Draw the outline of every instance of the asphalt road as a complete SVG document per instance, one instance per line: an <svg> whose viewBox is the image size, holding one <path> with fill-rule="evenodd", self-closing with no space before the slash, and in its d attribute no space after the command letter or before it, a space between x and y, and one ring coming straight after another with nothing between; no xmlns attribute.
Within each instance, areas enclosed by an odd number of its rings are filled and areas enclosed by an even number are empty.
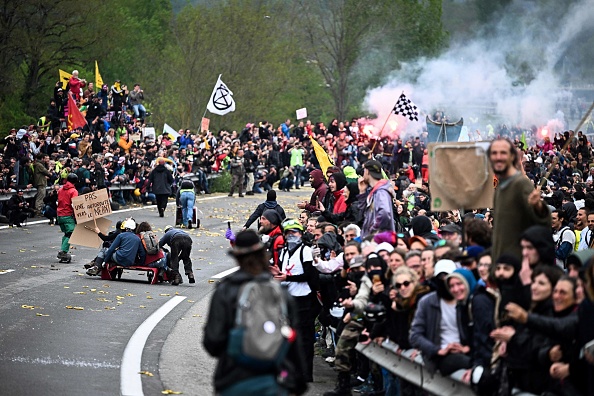
<svg viewBox="0 0 594 396"><path fill-rule="evenodd" d="M120 281L106 281L86 275L82 266L96 255L96 250L80 246L73 251L73 261L69 264L59 264L56 255L62 238L58 227L52 227L45 222L31 221L25 229L0 227L0 395L106 395L129 394L159 395L167 389L189 395L212 395L212 378L215 362L202 348L202 331L206 318L211 294L216 283L215 276L236 266L227 254L228 243L224 238L227 221L233 221L233 230L239 230L256 205L265 200L265 194L242 198L214 194L197 198L201 228L189 231L193 240L192 256L196 284L185 283L176 287L168 284L148 285L145 273L126 270ZM139 207L114 213L108 218L114 222L130 215L138 221L149 221L158 234L174 219L174 207L170 205L164 218L159 218L154 207ZM333 387L335 376L331 368L316 356L314 381L307 395L318 395ZM289 216L297 216L296 201L309 198L310 188L279 194L278 200Z"/></svg>

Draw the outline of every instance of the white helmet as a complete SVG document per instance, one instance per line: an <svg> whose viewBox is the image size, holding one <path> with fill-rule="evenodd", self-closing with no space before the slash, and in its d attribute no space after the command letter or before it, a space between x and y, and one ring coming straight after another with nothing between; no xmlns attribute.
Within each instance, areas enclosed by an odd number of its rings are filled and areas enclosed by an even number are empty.
<svg viewBox="0 0 594 396"><path fill-rule="evenodd" d="M132 219L126 219L121 225L121 229L123 230L127 229L131 230L135 230L136 228L136 224L134 220Z"/></svg>

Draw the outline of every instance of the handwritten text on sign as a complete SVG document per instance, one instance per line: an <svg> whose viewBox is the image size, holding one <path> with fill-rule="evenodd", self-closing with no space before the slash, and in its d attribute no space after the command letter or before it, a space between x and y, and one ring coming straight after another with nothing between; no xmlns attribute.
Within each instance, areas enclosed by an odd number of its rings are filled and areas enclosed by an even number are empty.
<svg viewBox="0 0 594 396"><path fill-rule="evenodd" d="M85 222L90 220L107 216L112 213L108 194L106 189L101 189L73 198L72 202L77 223Z"/></svg>

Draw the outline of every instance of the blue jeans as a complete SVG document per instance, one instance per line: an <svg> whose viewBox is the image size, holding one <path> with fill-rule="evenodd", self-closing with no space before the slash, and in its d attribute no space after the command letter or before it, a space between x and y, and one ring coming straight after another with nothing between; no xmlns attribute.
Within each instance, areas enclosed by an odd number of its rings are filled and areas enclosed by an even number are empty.
<svg viewBox="0 0 594 396"><path fill-rule="evenodd" d="M400 391L400 381L398 377L397 377L386 369L382 367L381 370L383 378L385 392L385 396L400 396L401 392Z"/></svg>
<svg viewBox="0 0 594 396"><path fill-rule="evenodd" d="M303 186L303 182L301 178L301 176L302 166L297 165L295 166L294 167L295 182L295 186L296 188L300 188L300 186Z"/></svg>
<svg viewBox="0 0 594 396"><path fill-rule="evenodd" d="M146 111L145 107L142 104L138 104L133 106L133 110L136 118L144 118Z"/></svg>
<svg viewBox="0 0 594 396"><path fill-rule="evenodd" d="M150 201L153 205L156 201L156 197L155 194L151 193L146 193L146 194L141 196L141 201L142 199L143 204L145 204Z"/></svg>
<svg viewBox="0 0 594 396"><path fill-rule="evenodd" d="M193 209L195 201L195 194L190 191L185 191L180 194L180 199L182 206L182 222L184 226L188 226L189 219L192 219L193 213Z"/></svg>

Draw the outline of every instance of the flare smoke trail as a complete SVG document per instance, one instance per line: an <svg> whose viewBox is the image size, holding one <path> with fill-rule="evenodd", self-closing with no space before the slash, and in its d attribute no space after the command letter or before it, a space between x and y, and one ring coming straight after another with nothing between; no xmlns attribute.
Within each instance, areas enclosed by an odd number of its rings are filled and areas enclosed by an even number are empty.
<svg viewBox="0 0 594 396"><path fill-rule="evenodd" d="M493 26L489 26L473 38L452 44L448 50L435 59L424 59L403 66L401 70L394 72L383 86L368 91L364 102L368 110L378 115L376 128L380 128L402 91L422 110L428 114L440 108L454 121L464 116L466 125L474 124L483 131L488 121L480 116L484 109L493 107L502 123L525 126L545 124L549 120L556 117L557 101L569 98L570 94L562 90L559 70L572 54L567 52L572 43L594 30L594 0L578 0L568 6L566 1L561 2L520 0L512 3L498 16L494 16ZM418 122L409 123L398 116L399 123L406 124L406 133L418 132L424 125L424 117Z"/></svg>

